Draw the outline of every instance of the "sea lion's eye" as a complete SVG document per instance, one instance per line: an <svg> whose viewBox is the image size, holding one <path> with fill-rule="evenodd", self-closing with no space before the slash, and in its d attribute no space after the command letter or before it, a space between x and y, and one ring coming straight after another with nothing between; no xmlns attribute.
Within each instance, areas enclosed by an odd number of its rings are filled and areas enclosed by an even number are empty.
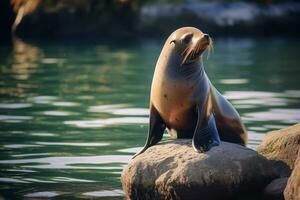
<svg viewBox="0 0 300 200"><path fill-rule="evenodd" d="M193 34L191 33L189 34L184 35L182 40L183 40L184 43L188 44L191 40L193 38Z"/></svg>

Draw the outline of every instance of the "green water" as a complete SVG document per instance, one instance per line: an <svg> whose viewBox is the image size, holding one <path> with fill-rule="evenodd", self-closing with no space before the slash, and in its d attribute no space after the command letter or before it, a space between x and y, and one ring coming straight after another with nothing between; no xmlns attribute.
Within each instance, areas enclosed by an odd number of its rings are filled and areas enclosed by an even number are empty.
<svg viewBox="0 0 300 200"><path fill-rule="evenodd" d="M104 199L123 199L120 180L121 171L134 153L144 144L147 130L149 95L150 86L155 63L163 43L159 41L143 41L128 45L106 45L99 43L87 45L54 43L27 43L17 40L12 48L0 47L0 67L1 71L0 88L1 101L0 106L0 198L6 199L52 197L58 199L90 198L97 197ZM233 104L241 115L249 131L249 147L254 148L259 144L264 134L268 131L286 127L300 121L300 41L289 39L246 39L215 38L214 54L208 59L204 58L205 68L212 82Z"/></svg>

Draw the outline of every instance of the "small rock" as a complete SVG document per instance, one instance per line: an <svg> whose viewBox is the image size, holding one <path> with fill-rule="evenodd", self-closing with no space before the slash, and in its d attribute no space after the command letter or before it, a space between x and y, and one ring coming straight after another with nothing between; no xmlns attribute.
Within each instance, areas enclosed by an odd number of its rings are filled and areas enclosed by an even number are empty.
<svg viewBox="0 0 300 200"><path fill-rule="evenodd" d="M285 178L279 178L274 180L269 184L268 184L264 190L264 200L284 200L284 195L283 195L285 187L286 187L288 179L288 177L283 177Z"/></svg>
<svg viewBox="0 0 300 200"><path fill-rule="evenodd" d="M289 179L285 190L284 193L285 200L299 200L300 198L300 150L298 153L298 157L296 161L295 166L291 175Z"/></svg>
<svg viewBox="0 0 300 200"><path fill-rule="evenodd" d="M300 123L293 126L283 129L267 133L261 144L256 150L261 154L271 160L283 161L285 163L292 169L294 168L294 164L297 157L297 154L300 148Z"/></svg>
<svg viewBox="0 0 300 200"><path fill-rule="evenodd" d="M198 153L194 151L191 144L191 140L183 140L178 140L161 143L151 147L146 151L131 161L123 171L121 179L126 199L200 199L228 199L248 197L261 197L263 188L272 180L277 177L269 161L265 158L254 151L245 147L232 143L222 142L220 146L215 147L205 153Z"/></svg>

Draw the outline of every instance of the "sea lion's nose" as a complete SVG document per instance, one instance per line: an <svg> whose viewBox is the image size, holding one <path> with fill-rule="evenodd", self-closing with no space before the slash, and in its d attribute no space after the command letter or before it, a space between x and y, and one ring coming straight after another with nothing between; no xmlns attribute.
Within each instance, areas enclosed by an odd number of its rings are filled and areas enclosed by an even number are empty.
<svg viewBox="0 0 300 200"><path fill-rule="evenodd" d="M210 36L208 35L210 34L204 34L203 37L204 38L207 40L208 40Z"/></svg>

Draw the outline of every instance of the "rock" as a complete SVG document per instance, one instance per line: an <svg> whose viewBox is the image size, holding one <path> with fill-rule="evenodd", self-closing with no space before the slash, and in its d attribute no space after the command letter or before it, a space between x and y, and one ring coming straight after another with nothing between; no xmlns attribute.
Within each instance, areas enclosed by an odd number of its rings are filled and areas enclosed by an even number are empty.
<svg viewBox="0 0 300 200"><path fill-rule="evenodd" d="M294 168L294 164L297 157L297 154L300 148L300 123L293 126L283 129L271 132L266 135L261 144L256 150L261 154L271 160L279 161L283 161L285 163L292 169Z"/></svg>
<svg viewBox="0 0 300 200"><path fill-rule="evenodd" d="M283 195L285 187L286 187L288 179L288 177L283 177L285 178L279 178L274 180L269 184L268 184L264 190L264 200L284 200L284 195Z"/></svg>
<svg viewBox="0 0 300 200"><path fill-rule="evenodd" d="M142 154L133 159L123 171L121 179L126 199L200 199L227 199L249 197L262 194L263 188L272 180L277 177L269 161L255 151L233 143L222 142L220 146L216 147L205 153L198 153L193 150L190 139L182 139L158 144L150 148Z"/></svg>
<svg viewBox="0 0 300 200"><path fill-rule="evenodd" d="M286 188L284 192L284 196L286 200L299 200L300 198L300 150L298 153L298 157L296 161L294 169L288 181Z"/></svg>

